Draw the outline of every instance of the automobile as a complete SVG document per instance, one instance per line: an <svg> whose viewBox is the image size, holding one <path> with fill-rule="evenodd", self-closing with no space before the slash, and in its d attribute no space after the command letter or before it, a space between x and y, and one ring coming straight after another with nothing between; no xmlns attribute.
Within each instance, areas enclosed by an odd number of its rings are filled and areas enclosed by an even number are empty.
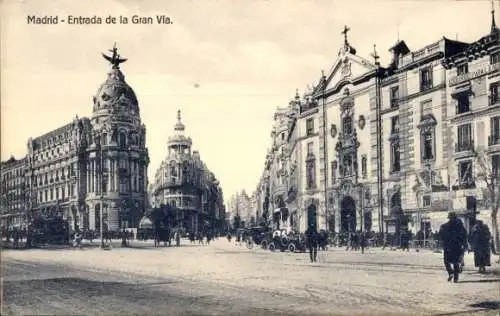
<svg viewBox="0 0 500 316"><path fill-rule="evenodd" d="M281 252L288 251L292 253L299 251L305 251L306 247L305 246L305 240L302 234L300 234L293 232L288 232L284 231L275 231L273 234L272 240L268 247L272 251L280 250Z"/></svg>

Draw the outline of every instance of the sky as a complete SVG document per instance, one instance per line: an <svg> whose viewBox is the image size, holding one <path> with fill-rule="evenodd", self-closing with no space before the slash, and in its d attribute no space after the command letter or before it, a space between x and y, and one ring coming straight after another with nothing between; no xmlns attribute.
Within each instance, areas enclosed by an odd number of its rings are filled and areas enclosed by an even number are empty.
<svg viewBox="0 0 500 316"><path fill-rule="evenodd" d="M254 191L262 174L266 152L271 143L270 133L276 108L286 106L298 89L301 94L307 86L317 82L323 69L330 70L343 43L342 28L346 25L350 26L349 41L359 55L369 59L375 43L383 65L390 62L389 48L399 39L405 40L411 50L417 50L444 37L468 42L475 41L490 31L492 1L468 1L434 0L430 1L338 0L258 0L250 1L214 0L177 0L163 1L103 0L69 1L5 0L0 2L1 160L6 160L12 155L19 158L25 155L27 138L38 136L70 122L76 115L89 117L92 113L92 98L105 80L110 65L100 56L116 42L121 55L129 60L120 66L127 81L137 94L142 120L147 128L146 143L150 154L149 181L167 154L166 140L173 132L177 110L181 110L186 132L193 140L193 147L220 181L226 199L239 190ZM27 15L50 16L130 16L154 17L165 14L174 22L169 25L108 24L94 25L33 25L27 23ZM496 1L496 19L499 25L500 2Z"/></svg>

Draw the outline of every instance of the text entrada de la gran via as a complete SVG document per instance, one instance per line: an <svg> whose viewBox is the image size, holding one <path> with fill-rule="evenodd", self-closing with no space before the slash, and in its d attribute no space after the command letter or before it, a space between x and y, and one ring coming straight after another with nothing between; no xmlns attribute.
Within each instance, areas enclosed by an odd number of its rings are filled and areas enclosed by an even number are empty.
<svg viewBox="0 0 500 316"><path fill-rule="evenodd" d="M100 16L77 16L69 15L65 17L57 16L45 16L27 15L27 24L73 24L77 25L88 24L173 24L172 19L166 15L144 16L135 15L129 16L121 16L123 15L116 16L110 15L102 17Z"/></svg>

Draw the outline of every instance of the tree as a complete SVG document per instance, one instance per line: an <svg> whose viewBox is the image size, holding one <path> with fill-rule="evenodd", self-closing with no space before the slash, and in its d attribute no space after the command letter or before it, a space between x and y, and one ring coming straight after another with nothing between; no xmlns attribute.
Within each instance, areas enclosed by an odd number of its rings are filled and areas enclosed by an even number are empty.
<svg viewBox="0 0 500 316"><path fill-rule="evenodd" d="M233 226L234 230L236 230L241 227L241 219L239 215L240 214L238 214L234 216L233 222Z"/></svg>
<svg viewBox="0 0 500 316"><path fill-rule="evenodd" d="M500 207L500 171L499 169L500 155L488 155L484 149L479 149L477 153L477 170L476 179L483 183L485 186L484 191L484 199L491 211L492 231L494 241L495 249L499 249L500 243L499 245L498 224L497 220L498 216L498 211Z"/></svg>

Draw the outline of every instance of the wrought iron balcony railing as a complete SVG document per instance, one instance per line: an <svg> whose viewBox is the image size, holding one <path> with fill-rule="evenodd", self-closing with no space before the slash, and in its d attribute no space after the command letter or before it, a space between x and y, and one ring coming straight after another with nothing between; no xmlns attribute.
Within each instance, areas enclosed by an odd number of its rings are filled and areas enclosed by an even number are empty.
<svg viewBox="0 0 500 316"><path fill-rule="evenodd" d="M474 140L470 140L466 141L460 142L455 145L455 152L456 152L473 151L474 149Z"/></svg>

